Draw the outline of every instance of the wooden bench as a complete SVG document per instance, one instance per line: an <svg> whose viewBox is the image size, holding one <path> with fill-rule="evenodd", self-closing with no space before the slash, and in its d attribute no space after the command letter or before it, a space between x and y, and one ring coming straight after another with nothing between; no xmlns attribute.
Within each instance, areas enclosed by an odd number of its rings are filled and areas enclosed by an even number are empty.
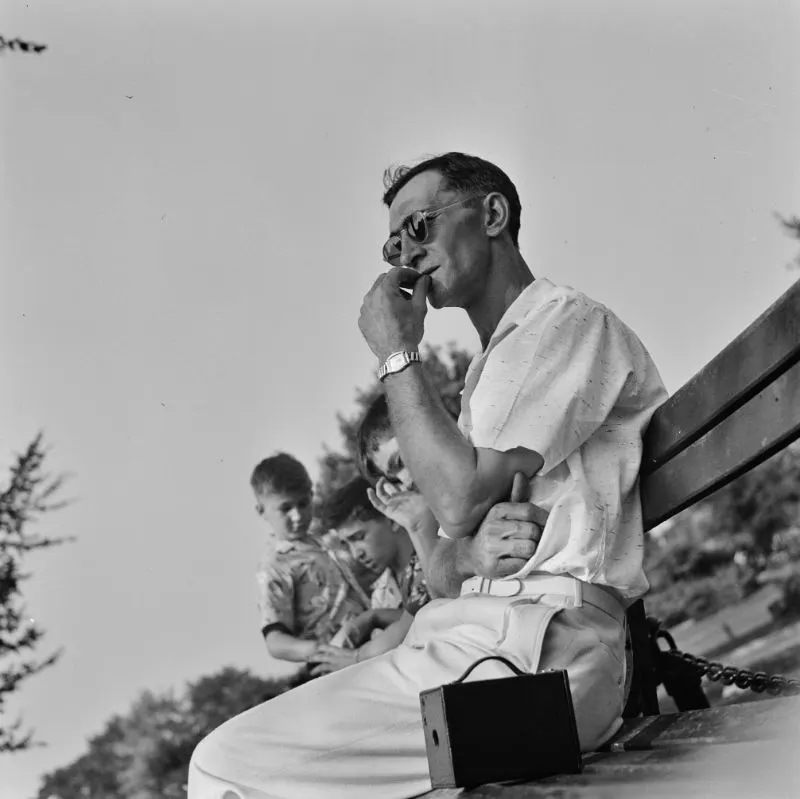
<svg viewBox="0 0 800 799"><path fill-rule="evenodd" d="M469 797L641 797L643 790L655 796L800 795L800 773L792 760L800 750L800 697L771 698L758 702L658 716L656 693L657 676L650 649L641 643L645 634L645 613L641 602L629 610L636 659L627 720L606 751L588 755L582 775L566 775L518 785L486 786L469 791ZM641 492L645 526L648 531L735 479L800 437L800 280L657 410L647 431L641 475ZM460 795L459 789L441 789L428 795L441 799ZM761 785L747 782L761 772L767 781ZM732 774L731 792L718 790Z"/></svg>

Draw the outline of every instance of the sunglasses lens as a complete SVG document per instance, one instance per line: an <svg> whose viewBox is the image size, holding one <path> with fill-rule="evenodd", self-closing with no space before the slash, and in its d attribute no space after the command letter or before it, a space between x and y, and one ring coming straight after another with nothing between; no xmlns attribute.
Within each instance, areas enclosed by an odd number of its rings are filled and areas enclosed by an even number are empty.
<svg viewBox="0 0 800 799"><path fill-rule="evenodd" d="M398 265L401 255L401 240L399 236L393 236L388 239L383 248L383 257L386 262L392 265Z"/></svg>
<svg viewBox="0 0 800 799"><path fill-rule="evenodd" d="M428 235L427 222L422 212L417 211L411 215L407 222L406 229L410 238L416 242L420 243L425 241Z"/></svg>

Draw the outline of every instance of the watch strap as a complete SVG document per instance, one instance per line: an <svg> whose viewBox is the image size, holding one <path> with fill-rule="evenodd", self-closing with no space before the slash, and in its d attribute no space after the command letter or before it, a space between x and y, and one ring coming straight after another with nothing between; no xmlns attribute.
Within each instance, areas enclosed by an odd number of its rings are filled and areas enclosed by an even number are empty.
<svg viewBox="0 0 800 799"><path fill-rule="evenodd" d="M390 354L379 368L377 374L379 380L383 381L388 375L397 373L405 369L412 363L421 361L420 353L417 351L399 351Z"/></svg>

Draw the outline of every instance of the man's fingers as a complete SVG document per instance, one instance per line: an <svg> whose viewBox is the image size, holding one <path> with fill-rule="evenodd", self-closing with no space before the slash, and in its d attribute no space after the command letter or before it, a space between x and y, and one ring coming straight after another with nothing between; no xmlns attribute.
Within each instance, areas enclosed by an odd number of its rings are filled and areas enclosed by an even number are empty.
<svg viewBox="0 0 800 799"><path fill-rule="evenodd" d="M508 502L506 503L500 503L492 508L491 512L496 519L514 521L529 522L543 528L546 523L548 517L548 513L539 507L527 502L516 503Z"/></svg>
<svg viewBox="0 0 800 799"><path fill-rule="evenodd" d="M414 285L411 301L413 306L420 314L424 315L427 311L427 296L431 280L428 275L422 275Z"/></svg>
<svg viewBox="0 0 800 799"><path fill-rule="evenodd" d="M392 287L396 288L403 286L409 288L415 284L420 279L420 274L417 270L410 267L397 266L392 268L383 276Z"/></svg>
<svg viewBox="0 0 800 799"><path fill-rule="evenodd" d="M530 488L528 479L521 471L514 474L510 498L510 502L522 502L528 499Z"/></svg>
<svg viewBox="0 0 800 799"><path fill-rule="evenodd" d="M506 540L518 540L526 544L533 542L534 550L541 537L541 527L535 523L526 521L516 521L506 537L505 535Z"/></svg>
<svg viewBox="0 0 800 799"><path fill-rule="evenodd" d="M500 560L505 560L506 558L521 559L527 562L536 552L538 542L534 539L527 539L521 538L511 540L508 554L505 557L501 556Z"/></svg>
<svg viewBox="0 0 800 799"><path fill-rule="evenodd" d="M506 577L520 570L527 562L527 558L522 558L504 557L499 559L495 562L494 567L489 574L483 574L482 576L492 579L497 579L502 577Z"/></svg>

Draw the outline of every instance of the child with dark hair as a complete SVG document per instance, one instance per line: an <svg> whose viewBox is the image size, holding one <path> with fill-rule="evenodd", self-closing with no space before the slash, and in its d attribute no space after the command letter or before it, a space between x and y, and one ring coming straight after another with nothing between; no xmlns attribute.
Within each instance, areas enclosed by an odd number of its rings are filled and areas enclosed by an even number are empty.
<svg viewBox="0 0 800 799"><path fill-rule="evenodd" d="M312 484L306 468L294 457L286 453L278 453L258 463L249 481L256 497L256 510L270 528L266 552L257 574L262 632L269 652L275 658L297 662L315 662L318 648L332 640L345 623L357 617L369 607L369 599L341 561L310 529L312 521Z"/></svg>
<svg viewBox="0 0 800 799"><path fill-rule="evenodd" d="M371 503L376 509L406 530L411 538L422 570L427 574L428 560L438 540L438 524L421 494L417 491L410 473L404 462L392 427L385 395L381 393L369 407L360 424L357 434L357 464L360 472L371 485L367 492Z"/></svg>
<svg viewBox="0 0 800 799"><path fill-rule="evenodd" d="M390 650L402 641L411 624L414 615L430 598L413 544L406 530L377 510L368 496L370 484L361 477L357 477L334 492L323 507L322 526L334 531L349 547L356 562L364 566L378 578L373 595L372 608L346 624L350 644L357 648L351 649L329 645L320 647L314 658L320 664L312 669L313 674L326 673ZM401 607L387 607L380 597L381 583L390 583L400 597ZM374 630L383 630L376 637L370 637Z"/></svg>

